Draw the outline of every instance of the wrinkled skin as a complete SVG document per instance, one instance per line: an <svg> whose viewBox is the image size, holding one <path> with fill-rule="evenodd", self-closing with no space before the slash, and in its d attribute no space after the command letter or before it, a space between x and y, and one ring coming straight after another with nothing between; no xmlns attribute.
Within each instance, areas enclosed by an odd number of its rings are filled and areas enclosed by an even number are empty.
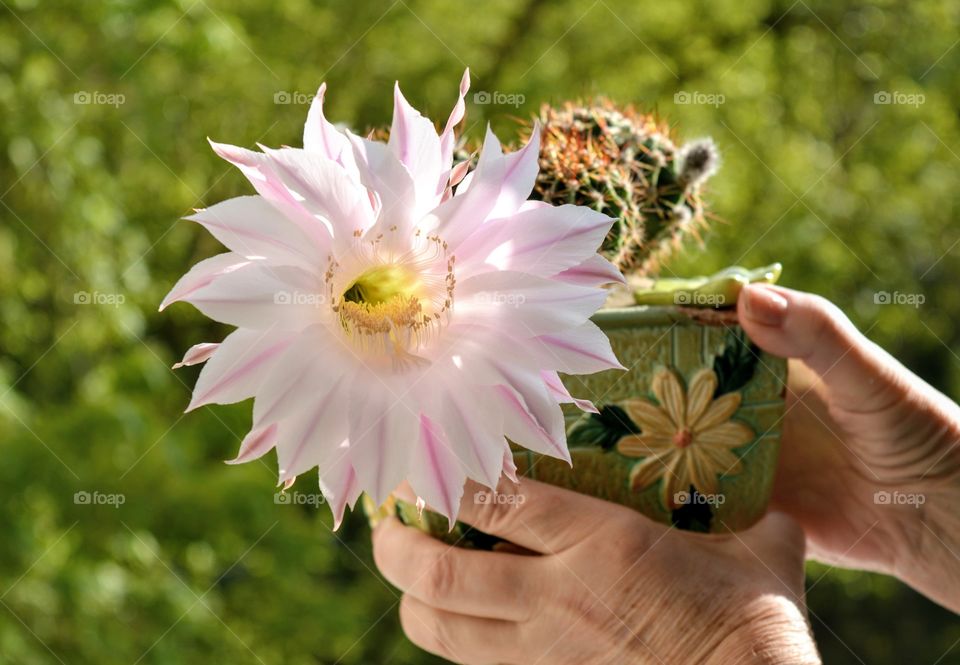
<svg viewBox="0 0 960 665"><path fill-rule="evenodd" d="M775 485L774 505L797 519L806 533L809 557L835 565L895 575L935 601L956 612L960 610L960 518L960 408L858 332L842 312L823 298L778 287L750 286L740 304L741 322L752 339L770 353L792 358L780 466ZM879 491L892 499L883 504Z"/></svg>
<svg viewBox="0 0 960 665"><path fill-rule="evenodd" d="M473 503L474 487L469 487L460 518L483 530L502 536L534 553L490 552L453 548L391 518L380 524L374 532L374 558L387 579L405 592L400 605L400 621L411 640L424 649L458 663L557 663L561 664L738 662L762 644L761 662L819 663L802 609L804 537L793 519L775 512L743 534L716 537L671 530L627 508L526 479L518 486L506 480L497 491L524 498L519 502Z"/></svg>
<svg viewBox="0 0 960 665"><path fill-rule="evenodd" d="M803 596L804 555L834 564L895 575L954 612L960 610L960 575L958 534L960 409L859 333L838 309L819 297L767 285L746 286L739 303L740 322L761 349L792 359L782 454L772 511L753 528L735 535L706 536L667 529L626 508L525 479L519 486L505 481L498 491L517 498L499 503L473 501L474 487L468 486L459 518L517 544L513 551L481 552L451 548L390 518L374 532L374 558L386 578L402 590L401 619L409 638L424 649L459 663L523 663L700 662L819 663L808 626ZM887 492L891 501L876 500L877 492Z"/></svg>

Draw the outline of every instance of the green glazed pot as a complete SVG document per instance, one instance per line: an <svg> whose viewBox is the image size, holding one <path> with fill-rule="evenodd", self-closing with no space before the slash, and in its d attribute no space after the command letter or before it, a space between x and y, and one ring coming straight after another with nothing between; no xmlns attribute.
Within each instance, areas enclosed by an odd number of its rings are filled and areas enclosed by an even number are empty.
<svg viewBox="0 0 960 665"><path fill-rule="evenodd" d="M573 465L519 448L514 453L518 474L628 506L659 522L696 531L718 533L745 529L762 517L770 497L779 448L786 381L786 361L760 352L737 324L735 310L642 306L599 311L592 320L607 333L617 357L628 370L610 370L591 375L563 377L565 386L574 397L591 400L601 413L587 414L572 405L563 405ZM426 511L419 517L415 507L400 501L377 508L365 497L364 507L373 524L387 511L395 511L403 520L448 542L488 549L499 541L459 523L451 532L444 517Z"/></svg>

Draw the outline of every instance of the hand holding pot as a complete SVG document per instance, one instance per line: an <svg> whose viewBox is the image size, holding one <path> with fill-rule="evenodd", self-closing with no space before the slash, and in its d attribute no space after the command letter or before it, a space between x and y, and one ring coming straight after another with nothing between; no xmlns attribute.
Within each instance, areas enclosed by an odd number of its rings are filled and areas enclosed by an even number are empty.
<svg viewBox="0 0 960 665"><path fill-rule="evenodd" d="M739 301L740 323L753 341L770 354L792 358L779 470L775 485L773 503L799 520L805 532L811 557L833 564L893 574L934 600L957 612L960 606L960 480L960 408L862 335L839 309L821 297L769 285L745 286Z"/></svg>
<svg viewBox="0 0 960 665"><path fill-rule="evenodd" d="M405 632L419 647L459 663L574 664L646 662L661 663L820 663L805 618L803 595L804 536L794 520L780 513L769 514L752 528L739 534L703 535L665 527L628 508L525 478L519 486L504 480L497 494L468 483L459 519L525 548L526 552L468 550L447 545L390 517L377 526L373 536L375 561L386 578L404 592L399 611Z"/></svg>

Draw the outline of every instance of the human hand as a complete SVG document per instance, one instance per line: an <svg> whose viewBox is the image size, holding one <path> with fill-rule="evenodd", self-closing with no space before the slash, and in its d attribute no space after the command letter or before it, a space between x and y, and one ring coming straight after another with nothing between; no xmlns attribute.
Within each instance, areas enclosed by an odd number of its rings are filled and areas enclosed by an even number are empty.
<svg viewBox="0 0 960 665"><path fill-rule="evenodd" d="M821 297L770 285L745 286L738 304L740 323L754 342L773 355L792 358L779 470L775 484L773 504L795 517L806 531L809 554L820 561L896 575L929 597L955 611L960 611L960 493L960 408L860 333L840 310Z"/></svg>
<svg viewBox="0 0 960 665"><path fill-rule="evenodd" d="M577 664L606 663L820 663L805 617L803 598L804 536L795 522L784 514L770 514L752 528L739 534L707 535L684 532L657 524L632 509L524 478L519 485L503 481L496 501L477 502L474 493L487 491L468 482L459 519L527 549L531 554L481 551L451 547L392 517L378 524L373 534L374 558L383 575L404 592L400 607L401 622L409 638L422 648L458 663Z"/></svg>

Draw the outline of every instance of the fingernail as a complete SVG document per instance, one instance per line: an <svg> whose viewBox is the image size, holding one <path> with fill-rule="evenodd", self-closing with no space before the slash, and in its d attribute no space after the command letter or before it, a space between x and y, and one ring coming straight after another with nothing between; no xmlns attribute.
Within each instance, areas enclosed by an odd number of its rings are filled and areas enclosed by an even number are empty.
<svg viewBox="0 0 960 665"><path fill-rule="evenodd" d="M781 295L772 289L759 285L753 285L744 288L746 311L749 317L764 325L773 326L779 326L784 322L789 302Z"/></svg>

